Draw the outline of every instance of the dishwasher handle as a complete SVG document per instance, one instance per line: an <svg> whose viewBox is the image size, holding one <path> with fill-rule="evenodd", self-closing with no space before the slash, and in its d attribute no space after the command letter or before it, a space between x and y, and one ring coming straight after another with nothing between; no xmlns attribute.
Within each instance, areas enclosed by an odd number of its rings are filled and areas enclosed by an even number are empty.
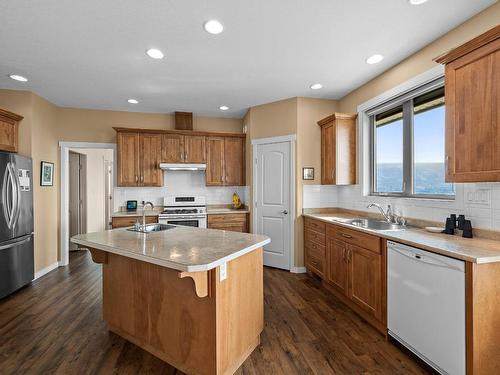
<svg viewBox="0 0 500 375"><path fill-rule="evenodd" d="M455 270L460 272L464 272L464 268L457 265L454 265L436 258L436 257L429 256L422 251L418 249L414 248L410 249L402 248L395 246L389 246L391 251L395 251L404 256L412 260L423 263L439 267L447 268Z"/></svg>

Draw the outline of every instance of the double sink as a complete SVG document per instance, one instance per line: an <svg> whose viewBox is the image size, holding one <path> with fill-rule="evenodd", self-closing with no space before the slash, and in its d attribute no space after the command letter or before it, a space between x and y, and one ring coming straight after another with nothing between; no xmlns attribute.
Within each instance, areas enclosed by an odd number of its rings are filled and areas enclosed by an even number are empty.
<svg viewBox="0 0 500 375"><path fill-rule="evenodd" d="M357 227L371 230L386 231L394 231L405 230L407 227L402 225L393 223L389 223L385 221L372 219L362 218L347 219L332 217L332 220Z"/></svg>

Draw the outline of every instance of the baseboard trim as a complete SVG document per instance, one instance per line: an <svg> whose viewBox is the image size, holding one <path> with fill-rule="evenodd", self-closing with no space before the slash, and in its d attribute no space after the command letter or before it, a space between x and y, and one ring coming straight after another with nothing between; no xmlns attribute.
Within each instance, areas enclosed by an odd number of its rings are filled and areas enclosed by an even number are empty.
<svg viewBox="0 0 500 375"><path fill-rule="evenodd" d="M59 262L56 262L52 264L35 273L35 277L34 280L35 280L45 275L55 269L59 267Z"/></svg>
<svg viewBox="0 0 500 375"><path fill-rule="evenodd" d="M293 273L306 273L307 271L305 267L291 267L290 272Z"/></svg>

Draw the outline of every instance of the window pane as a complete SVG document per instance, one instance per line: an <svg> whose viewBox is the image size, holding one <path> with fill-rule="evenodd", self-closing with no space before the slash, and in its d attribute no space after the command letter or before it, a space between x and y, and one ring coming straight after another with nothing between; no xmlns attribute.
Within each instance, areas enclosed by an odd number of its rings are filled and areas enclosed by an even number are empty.
<svg viewBox="0 0 500 375"><path fill-rule="evenodd" d="M376 175L374 188L376 192L383 193L401 193L403 190L403 116L402 105L392 110L376 115L375 120L375 175Z"/></svg>
<svg viewBox="0 0 500 375"><path fill-rule="evenodd" d="M445 120L444 89L440 88L431 92L414 99L414 132L413 136L414 150L414 194L421 194L444 195L455 195L454 184L444 182L445 168L445 147L444 143L445 129Z"/></svg>

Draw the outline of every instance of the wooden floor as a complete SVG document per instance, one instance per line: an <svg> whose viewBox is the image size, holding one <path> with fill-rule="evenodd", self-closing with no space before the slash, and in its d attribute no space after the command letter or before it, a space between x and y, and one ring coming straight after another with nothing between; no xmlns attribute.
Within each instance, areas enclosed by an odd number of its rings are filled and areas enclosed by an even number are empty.
<svg viewBox="0 0 500 375"><path fill-rule="evenodd" d="M71 254L69 267L59 268L9 297L0 301L0 374L181 374L172 367L118 336L108 332L101 316L101 267L93 263L86 251L80 251ZM261 338L261 344L236 374L419 374L426 373L415 362L393 345L385 341L383 337L322 288L317 282L304 275L297 275L274 269L264 269L265 283L265 329Z"/></svg>

